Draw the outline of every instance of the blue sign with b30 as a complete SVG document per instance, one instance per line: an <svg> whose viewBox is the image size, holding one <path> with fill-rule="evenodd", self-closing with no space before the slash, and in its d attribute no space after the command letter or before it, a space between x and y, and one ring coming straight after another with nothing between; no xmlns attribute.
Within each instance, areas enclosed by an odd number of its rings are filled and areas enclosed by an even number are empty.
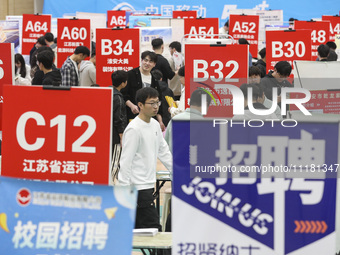
<svg viewBox="0 0 340 255"><path fill-rule="evenodd" d="M199 254L203 251L212 251L208 254L244 255L251 254L272 255L335 254L336 236L335 229L337 172L339 167L338 160L339 123L300 123L295 127L286 127L271 123L266 123L259 128L251 127L244 123L232 126L226 123L214 126L213 121L173 121L173 155L174 159L173 188L173 215L174 249L176 254ZM189 219L180 216L184 214L190 215Z"/></svg>
<svg viewBox="0 0 340 255"><path fill-rule="evenodd" d="M18 180L9 178L0 178L0 229L1 249L0 254L53 255L74 254L131 254L132 246L132 231L135 219L136 191L124 187L94 186L87 185Z"/></svg>

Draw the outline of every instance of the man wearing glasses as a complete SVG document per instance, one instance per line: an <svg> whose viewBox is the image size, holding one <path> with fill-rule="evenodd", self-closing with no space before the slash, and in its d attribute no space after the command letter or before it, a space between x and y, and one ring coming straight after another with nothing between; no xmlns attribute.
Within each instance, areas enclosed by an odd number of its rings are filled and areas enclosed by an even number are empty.
<svg viewBox="0 0 340 255"><path fill-rule="evenodd" d="M157 61L157 57L156 53L149 51L144 51L141 55L141 65L138 67L128 71L128 83L126 87L121 91L124 97L126 103L127 109L127 115L128 121L136 117L139 112L135 99L137 90L146 87L150 87L155 88L158 92L161 99L161 90L157 82L154 78L151 73L152 68L155 67ZM160 116L156 116L161 125L161 118L159 119ZM160 110L159 114L162 115L161 112Z"/></svg>
<svg viewBox="0 0 340 255"><path fill-rule="evenodd" d="M159 216L154 203L154 188L156 181L156 173L157 157L161 161L168 170L172 172L172 157L167 144L163 137L160 126L153 118L157 113L160 105L159 94L154 88L146 87L137 91L136 96L136 101L139 108L139 115L129 123L123 134L122 147L122 152L120 160L120 170L118 176L118 185L126 186L133 185L137 188L138 192L136 219L135 228L158 228L161 232L161 226L159 223Z"/></svg>

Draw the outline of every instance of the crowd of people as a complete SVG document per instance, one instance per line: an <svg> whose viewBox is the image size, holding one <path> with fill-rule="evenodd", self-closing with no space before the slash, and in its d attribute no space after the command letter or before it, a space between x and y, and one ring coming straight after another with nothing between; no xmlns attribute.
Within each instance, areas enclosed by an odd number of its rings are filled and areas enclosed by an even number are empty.
<svg viewBox="0 0 340 255"><path fill-rule="evenodd" d="M112 147L113 152L111 173L115 183L121 185L135 185L138 190L136 228L154 227L161 229L159 222L159 217L154 204L154 187L156 180L156 173L157 157L170 170L172 170L172 156L170 148L172 149L172 119L203 118L201 112L201 97L206 91L198 89L193 92L190 98L190 108L185 110L185 84L184 80L185 70L181 47L181 43L174 41L168 46L171 56L169 60L163 57L164 43L161 38L157 38L152 41L153 51L142 51L140 65L129 71L118 70L112 73L113 101L113 124ZM95 49L91 50L84 46L78 46L72 55L68 57L60 69L55 66L57 45L52 33L48 33L38 39L30 54L30 65L26 64L22 54L15 54L15 84L22 85L85 86L96 86L96 56ZM257 109L269 109L277 102L275 113L269 116L261 116L266 119L282 119L280 108L280 90L284 87L293 87L288 80L293 67L286 61L281 61L276 64L273 71L266 72L266 48L259 50L259 58L255 62L253 56L249 55L249 73L248 84L243 84L241 88L245 98L245 114L243 118L254 118L248 107L248 88L252 88L252 96L253 107ZM336 45L333 41L318 46L318 61L332 61L337 60ZM227 34L229 25L227 22L219 34ZM240 44L249 44L246 39L242 38L238 40ZM273 98L273 88L278 88L277 97ZM209 99L206 106L210 105ZM91 59L86 61L87 56ZM166 130L165 139L163 134Z"/></svg>
<svg viewBox="0 0 340 255"><path fill-rule="evenodd" d="M42 85L65 86L90 86L96 84L96 71L95 67L96 63L96 59L95 48L90 54L90 50L84 46L77 47L73 54L68 57L61 68L57 68L57 41L52 33L48 32L43 36L39 37L30 52L29 59L29 64L25 63L24 57L19 53L15 54L15 79L14 81L15 85ZM89 61L85 61L86 57L91 57Z"/></svg>

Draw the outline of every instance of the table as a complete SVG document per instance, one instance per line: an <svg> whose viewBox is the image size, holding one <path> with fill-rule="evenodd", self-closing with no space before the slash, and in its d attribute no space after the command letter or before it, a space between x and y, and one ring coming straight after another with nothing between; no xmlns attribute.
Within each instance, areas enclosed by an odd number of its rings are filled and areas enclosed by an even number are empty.
<svg viewBox="0 0 340 255"><path fill-rule="evenodd" d="M152 250L163 249L171 249L172 247L172 232L160 232L155 235L155 236L151 237L147 236L133 236L133 249L141 249L144 255L145 253L144 249Z"/></svg>
<svg viewBox="0 0 340 255"><path fill-rule="evenodd" d="M170 181L171 181L170 172L168 171L157 171L156 174L156 190L160 191L160 190L165 183L165 182ZM159 192L156 198L156 209L157 209L159 216L160 214L160 196Z"/></svg>

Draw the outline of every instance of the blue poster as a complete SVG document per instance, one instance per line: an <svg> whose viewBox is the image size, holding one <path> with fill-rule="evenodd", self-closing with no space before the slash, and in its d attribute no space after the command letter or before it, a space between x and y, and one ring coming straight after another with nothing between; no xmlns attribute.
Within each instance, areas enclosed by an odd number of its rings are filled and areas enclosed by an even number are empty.
<svg viewBox="0 0 340 255"><path fill-rule="evenodd" d="M19 29L19 21L17 20L9 20L7 21L0 21L0 43L13 43L14 45L14 49L15 53L17 53L21 52L20 42Z"/></svg>
<svg viewBox="0 0 340 255"><path fill-rule="evenodd" d="M256 123L243 122L231 126L230 121L173 121L173 156L174 160L173 183L173 229L175 254L199 254L203 251L212 251L208 254L244 255L249 254L270 255L335 254L336 239L335 228L337 171L339 171L338 157L339 123L305 123L299 122L297 126L293 127L277 122L264 123L262 127L252 127ZM183 214L191 216L183 219Z"/></svg>
<svg viewBox="0 0 340 255"><path fill-rule="evenodd" d="M132 231L134 224L137 192L128 188L104 186L45 182L17 180L10 178L0 178L0 224L1 254L22 255L47 255L112 254L123 254L130 255L132 250Z"/></svg>

